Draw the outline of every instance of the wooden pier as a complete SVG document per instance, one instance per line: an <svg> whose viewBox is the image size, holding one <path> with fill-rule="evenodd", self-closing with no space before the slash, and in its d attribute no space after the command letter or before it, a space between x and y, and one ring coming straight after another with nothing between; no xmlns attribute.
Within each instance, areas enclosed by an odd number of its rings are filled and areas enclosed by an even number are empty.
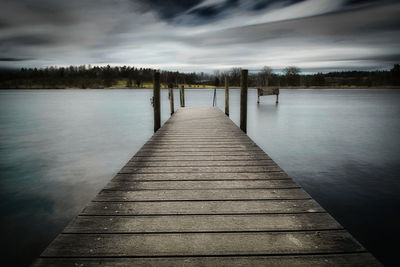
<svg viewBox="0 0 400 267"><path fill-rule="evenodd" d="M108 184L47 248L33 266L256 266L380 266L379 262L296 183L218 108L181 108L169 119Z"/></svg>

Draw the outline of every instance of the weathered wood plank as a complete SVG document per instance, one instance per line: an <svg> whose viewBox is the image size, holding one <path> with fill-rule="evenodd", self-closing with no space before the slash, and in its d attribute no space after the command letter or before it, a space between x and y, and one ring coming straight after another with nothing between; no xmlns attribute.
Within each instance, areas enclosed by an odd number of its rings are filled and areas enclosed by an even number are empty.
<svg viewBox="0 0 400 267"><path fill-rule="evenodd" d="M64 233L132 233L199 232L225 232L266 231L324 230L329 229L344 229L328 213L308 213L306 214L272 214L250 215L199 215L177 216L78 216L64 229Z"/></svg>
<svg viewBox="0 0 400 267"><path fill-rule="evenodd" d="M135 161L130 161L124 166L129 167L204 167L221 166L225 167L230 166L259 166L278 167L276 163L271 160L257 160L249 161L251 160L245 161L203 161L199 160L183 161L160 161L156 162L152 161L148 162L142 162L134 160Z"/></svg>
<svg viewBox="0 0 400 267"><path fill-rule="evenodd" d="M178 156L224 156L228 155L233 156L262 156L267 155L263 152L257 151L236 151L232 152L232 151L228 153L223 151L191 151L187 152L183 151L171 151L173 152L167 151L156 151L152 150L148 151L144 151L140 150L135 156L137 157L144 156L159 156L157 157L165 156L169 157Z"/></svg>
<svg viewBox="0 0 400 267"><path fill-rule="evenodd" d="M238 144L226 143L210 144L205 144L153 144L146 144L141 148L144 149L149 149L166 150L187 149L194 149L192 150L201 149L234 149L255 150L259 150L261 149L257 146L253 144L243 144L245 143Z"/></svg>
<svg viewBox="0 0 400 267"><path fill-rule="evenodd" d="M219 255L280 254L288 254L354 252L366 251L365 249L346 232L341 230L309 232L270 232L248 233L198 233L176 234L126 234L122 235L114 234L60 234L43 253L43 257L73 257L128 256L134 257L147 256L172 256Z"/></svg>
<svg viewBox="0 0 400 267"><path fill-rule="evenodd" d="M220 214L249 214L272 213L296 213L319 212L325 212L312 198L307 200L267 200L245 201L193 201L149 202L92 202L82 211L81 215L173 215Z"/></svg>
<svg viewBox="0 0 400 267"><path fill-rule="evenodd" d="M163 143L176 143L183 142L190 143L188 142L201 143L215 143L219 142L220 143L238 143L242 142L247 143L254 143L252 140L247 137L241 137L237 136L229 138L225 137L202 137L204 136L198 137L173 137L163 136L159 136L157 137L153 137L146 143L152 143L157 144L158 142Z"/></svg>
<svg viewBox="0 0 400 267"><path fill-rule="evenodd" d="M249 156L243 155L236 155L223 156L225 155L207 156L201 155L195 156L191 155L181 156L177 155L163 156L159 156L143 157L135 155L131 160L131 162L135 161L142 162L153 162L174 161L178 161L182 162L187 161L254 161L258 160L267 161L273 161L265 155L259 154L254 155L247 155Z"/></svg>
<svg viewBox="0 0 400 267"><path fill-rule="evenodd" d="M112 190L141 190L162 189L166 190L171 189L194 189L198 190L211 189L226 189L245 188L249 189L256 188L262 189L283 188L299 188L299 186L290 179L286 179L284 180L249 180L207 181L153 181L147 182L143 181L139 182L127 181L122 181L114 180L106 185L105 189Z"/></svg>
<svg viewBox="0 0 400 267"><path fill-rule="evenodd" d="M289 266L300 267L319 266L323 267L340 266L381 266L372 255L365 253L352 253L350 254L336 254L314 255L299 255L295 256L291 255L281 256L242 256L220 257L174 257L152 258L42 258L37 260L33 265L34 267L47 266L58 266L62 267L71 266L85 266L89 267L108 266L117 266L124 267L139 266L162 267L181 267L185 266L189 267L200 266L224 266L228 267L247 266Z"/></svg>
<svg viewBox="0 0 400 267"><path fill-rule="evenodd" d="M126 181L145 180L219 180L224 179L235 180L252 179L250 180L258 179L262 180L267 179L290 179L288 175L282 171L283 172L270 172L268 173L264 172L244 173L246 172L238 173L217 173L213 172L205 173L198 172L198 173L139 173L133 173L119 174L115 176L114 180L117 181L122 180Z"/></svg>
<svg viewBox="0 0 400 267"><path fill-rule="evenodd" d="M146 167L124 166L119 173L192 173L196 172L201 173L217 173L219 172L224 173L259 172L280 172L283 170L278 167L274 166L239 166L222 167L218 166L210 167L150 167Z"/></svg>
<svg viewBox="0 0 400 267"><path fill-rule="evenodd" d="M225 154L228 154L232 152L245 151L249 151L250 153L255 152L263 153L261 149L257 147L228 147L230 146L222 147L201 147L201 146L196 148L194 147L181 147L171 148L145 147L140 150L143 152L147 152L145 151L158 153L161 152L225 152Z"/></svg>
<svg viewBox="0 0 400 267"><path fill-rule="evenodd" d="M171 189L167 190L151 190L129 191L102 190L95 198L94 201L175 201L179 200L192 201L206 200L210 201L215 200L258 200L281 199L310 199L310 197L302 188L294 188L290 189L215 189L193 190L190 189L176 190Z"/></svg>

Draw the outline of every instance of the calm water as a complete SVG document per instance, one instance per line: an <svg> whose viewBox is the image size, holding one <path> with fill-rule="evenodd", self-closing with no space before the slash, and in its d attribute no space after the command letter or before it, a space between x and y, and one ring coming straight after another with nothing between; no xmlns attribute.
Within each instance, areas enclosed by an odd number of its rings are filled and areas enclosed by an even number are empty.
<svg viewBox="0 0 400 267"><path fill-rule="evenodd" d="M28 265L119 170L147 140L152 134L152 108L150 104L151 90L57 90L21 91L0 91L0 209L1 249L3 261L8 259L11 265ZM256 91L249 90L248 135L365 246L385 263L394 265L399 263L397 253L400 219L398 215L400 207L400 90L282 90L279 105L275 105L275 97L263 97L259 106L256 102ZM186 90L186 106L210 106L212 102L212 91ZM239 120L239 90L231 90L231 118L236 124ZM162 121L167 121L169 112L166 92L162 92ZM219 89L217 102L220 109L224 108L223 91ZM175 104L178 95L175 91Z"/></svg>

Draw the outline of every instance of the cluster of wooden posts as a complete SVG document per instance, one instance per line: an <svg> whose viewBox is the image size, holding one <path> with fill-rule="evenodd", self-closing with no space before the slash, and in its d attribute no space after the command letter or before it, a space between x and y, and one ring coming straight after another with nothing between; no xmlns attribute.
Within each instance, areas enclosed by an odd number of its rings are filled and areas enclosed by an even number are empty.
<svg viewBox="0 0 400 267"><path fill-rule="evenodd" d="M243 132L247 133L247 106L248 84L248 70L241 70L240 89L240 128ZM160 100L160 73L155 71L154 76L153 96L154 118L154 133L161 127ZM265 95L277 95L276 103L278 103L279 88L268 89L258 88L258 104L259 102L259 97ZM225 75L225 114L229 117L229 78ZM174 110L173 85L169 85L169 92L170 112L173 116ZM182 85L180 89L180 106L185 107L184 85Z"/></svg>

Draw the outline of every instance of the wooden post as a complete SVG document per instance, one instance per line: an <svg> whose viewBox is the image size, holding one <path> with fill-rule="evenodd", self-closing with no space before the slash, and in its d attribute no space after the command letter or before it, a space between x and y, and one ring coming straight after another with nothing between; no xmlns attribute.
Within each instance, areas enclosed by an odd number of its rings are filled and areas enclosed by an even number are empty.
<svg viewBox="0 0 400 267"><path fill-rule="evenodd" d="M173 87L174 86L170 85L169 89L169 93L170 109L171 115L173 115L174 111L174 100L173 91Z"/></svg>
<svg viewBox="0 0 400 267"><path fill-rule="evenodd" d="M213 107L216 106L216 90L218 89L214 88L213 102Z"/></svg>
<svg viewBox="0 0 400 267"><path fill-rule="evenodd" d="M153 87L153 98L154 118L154 132L156 132L160 127L161 122L160 105L160 74L159 72L155 72L154 74Z"/></svg>
<svg viewBox="0 0 400 267"><path fill-rule="evenodd" d="M180 106L183 107L182 98L182 89L179 90L179 91L180 101ZM178 89L179 89L179 85L178 84Z"/></svg>
<svg viewBox="0 0 400 267"><path fill-rule="evenodd" d="M241 77L240 102L240 127L242 131L246 133L247 131L247 103L248 83L248 70L242 70L241 73Z"/></svg>
<svg viewBox="0 0 400 267"><path fill-rule="evenodd" d="M185 107L185 103L184 90L184 85L181 86L180 95L180 101L181 107Z"/></svg>
<svg viewBox="0 0 400 267"><path fill-rule="evenodd" d="M225 113L229 118L229 80L228 76L225 76Z"/></svg>

